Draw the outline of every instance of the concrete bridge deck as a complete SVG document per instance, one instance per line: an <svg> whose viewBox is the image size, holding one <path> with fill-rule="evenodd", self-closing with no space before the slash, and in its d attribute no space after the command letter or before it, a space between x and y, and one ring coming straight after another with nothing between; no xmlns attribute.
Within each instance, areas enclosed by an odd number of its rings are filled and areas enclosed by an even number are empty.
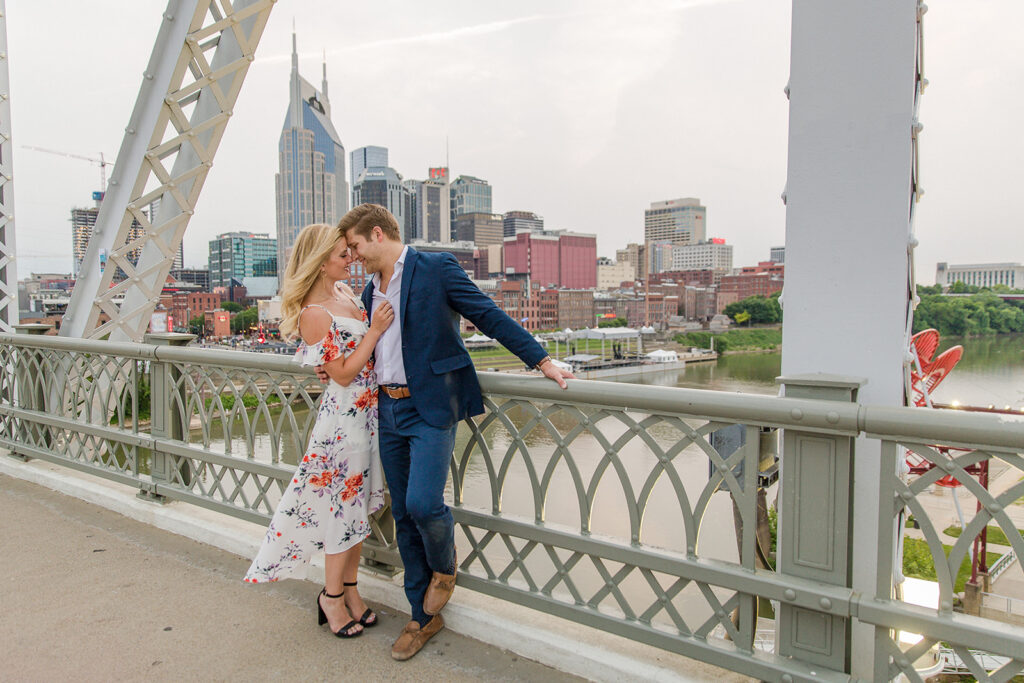
<svg viewBox="0 0 1024 683"><path fill-rule="evenodd" d="M0 475L0 517L3 521L2 559L3 597L0 613L0 679L13 680L275 680L570 681L579 679L446 629L413 660L401 664L390 659L390 646L409 617L376 604L382 623L354 640L337 639L316 624L313 606L318 587L311 582L287 581L268 586L247 586L240 581L250 561L237 555L146 525L105 509L16 478Z"/></svg>
<svg viewBox="0 0 1024 683"><path fill-rule="evenodd" d="M447 628L408 663L390 659L390 646L409 618L399 582L365 572L360 576L360 592L381 617L381 625L352 640L336 639L315 622L314 601L320 586L314 579L253 586L240 581L263 535L263 527L182 503L163 505L137 500L134 488L91 477L42 460L19 462L0 449L0 568L3 584L0 606L0 680L28 681L76 678L80 680L204 680L527 681L618 680L740 682L751 678L460 588L445 611ZM322 563L314 562L309 574L322 577Z"/></svg>

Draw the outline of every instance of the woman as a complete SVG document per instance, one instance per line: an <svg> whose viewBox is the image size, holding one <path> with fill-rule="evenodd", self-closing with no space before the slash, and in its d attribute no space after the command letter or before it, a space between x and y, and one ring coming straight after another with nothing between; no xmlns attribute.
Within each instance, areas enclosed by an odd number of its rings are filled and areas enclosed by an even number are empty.
<svg viewBox="0 0 1024 683"><path fill-rule="evenodd" d="M377 615L365 605L355 588L362 541L370 534L369 515L383 507L384 499L377 438L377 385L370 356L378 339L394 319L390 306L378 310L370 326L361 302L341 280L348 278L351 259L344 237L332 226L316 224L305 227L298 235L289 260L282 289L281 335L303 339L297 354L303 365L322 365L331 380L323 393L309 444L271 522L259 552L246 575L245 582L260 583L291 577L304 578L312 553L325 551L325 586L317 598L318 621L339 637L353 637L377 623Z"/></svg>

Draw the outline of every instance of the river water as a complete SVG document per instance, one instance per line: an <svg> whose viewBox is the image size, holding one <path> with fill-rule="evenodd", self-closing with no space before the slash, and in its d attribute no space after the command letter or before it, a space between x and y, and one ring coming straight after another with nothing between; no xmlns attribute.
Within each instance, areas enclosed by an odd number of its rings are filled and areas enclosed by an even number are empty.
<svg viewBox="0 0 1024 683"><path fill-rule="evenodd" d="M1024 334L943 339L936 355L955 345L961 345L964 349L962 359L933 394L936 402L950 404L956 401L964 405L1024 408ZM681 370L646 376L632 381L638 383L774 395L778 392L775 378L781 373L781 352L725 355L715 363L692 364Z"/></svg>

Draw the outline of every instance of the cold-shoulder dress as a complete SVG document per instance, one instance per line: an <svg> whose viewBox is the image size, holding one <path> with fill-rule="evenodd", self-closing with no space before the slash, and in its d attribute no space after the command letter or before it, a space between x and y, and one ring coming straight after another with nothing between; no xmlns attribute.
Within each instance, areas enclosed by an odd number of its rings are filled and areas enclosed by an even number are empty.
<svg viewBox="0 0 1024 683"><path fill-rule="evenodd" d="M305 578L311 556L320 551L331 554L343 552L366 538L370 532L369 516L384 506L384 482L380 464L377 433L378 417L377 403L378 389L372 360L347 387L330 380L324 391L307 448L276 510L259 551L243 580L250 583L272 582L284 578ZM366 313L360 301L352 297L362 313L362 320L333 315L328 334L316 344L301 345L296 355L303 365L320 365L352 353L368 330Z"/></svg>

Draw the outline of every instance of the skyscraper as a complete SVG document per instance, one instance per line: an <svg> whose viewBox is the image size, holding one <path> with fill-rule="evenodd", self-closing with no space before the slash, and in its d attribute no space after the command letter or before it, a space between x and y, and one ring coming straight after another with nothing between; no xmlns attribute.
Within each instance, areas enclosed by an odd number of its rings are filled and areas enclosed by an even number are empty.
<svg viewBox="0 0 1024 683"><path fill-rule="evenodd" d="M266 234L257 234L246 232L232 232L219 235L209 242L209 282L211 287L228 286L232 278L244 283L251 278L276 278L278 269L276 260L279 252L277 240Z"/></svg>
<svg viewBox="0 0 1024 683"><path fill-rule="evenodd" d="M466 175L461 175L451 183L451 192L453 213L452 218L453 222L458 216L473 213L490 214L492 210L492 188L486 180Z"/></svg>
<svg viewBox="0 0 1024 683"><path fill-rule="evenodd" d="M276 178L277 230L277 268L281 280L292 245L301 228L312 223L336 224L349 206L349 190L345 172L345 150L331 121L325 63L323 67L322 91L318 91L298 73L297 39L293 32L293 47L289 106L279 141L279 171Z"/></svg>
<svg viewBox="0 0 1024 683"><path fill-rule="evenodd" d="M73 252L73 263L72 276L77 278L92 235L104 194L103 192L93 192L94 207L86 208L72 208L71 213ZM144 235L144 229L138 221L133 220L129 232L127 241L131 242L140 238ZM133 265L137 263L142 248L130 250L128 258ZM119 268L114 279L122 279L126 276ZM152 204L149 211L151 217L156 210Z"/></svg>
<svg viewBox="0 0 1024 683"><path fill-rule="evenodd" d="M394 215L399 225L403 240L408 240L407 236L411 229L408 218L412 209L412 196L409 189L403 182L402 176L390 167L367 167L361 171L353 187L353 206L370 203L382 205Z"/></svg>
<svg viewBox="0 0 1024 683"><path fill-rule="evenodd" d="M354 190L357 179L364 169L371 167L388 167L388 148L380 146L364 146L351 152L350 159L351 186ZM353 206L357 205L353 198Z"/></svg>
<svg viewBox="0 0 1024 683"><path fill-rule="evenodd" d="M706 207L702 206L697 198L683 198L650 203L650 208L645 211L645 242L667 242L679 246L698 243L706 240Z"/></svg>
<svg viewBox="0 0 1024 683"><path fill-rule="evenodd" d="M543 230L544 224L543 218L529 211L514 210L506 212L504 215L503 233L505 237L514 237L519 230L539 231Z"/></svg>

